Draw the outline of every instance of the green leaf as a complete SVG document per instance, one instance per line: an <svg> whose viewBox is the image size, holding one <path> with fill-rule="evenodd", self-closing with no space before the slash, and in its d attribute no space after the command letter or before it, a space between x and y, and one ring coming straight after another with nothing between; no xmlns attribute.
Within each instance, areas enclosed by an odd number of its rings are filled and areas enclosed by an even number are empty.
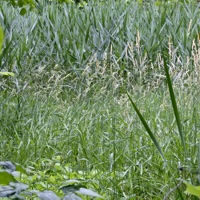
<svg viewBox="0 0 200 200"><path fill-rule="evenodd" d="M8 185L10 186L16 189L14 190L18 193L20 193L20 192L25 190L29 188L29 186L25 184L16 182L14 183L12 182Z"/></svg>
<svg viewBox="0 0 200 200"><path fill-rule="evenodd" d="M20 12L20 15L23 16L27 13L27 12L25 8L22 8Z"/></svg>
<svg viewBox="0 0 200 200"><path fill-rule="evenodd" d="M185 181L182 182L187 186L187 188L185 192L187 194L194 195L198 197L200 197L200 186L195 186Z"/></svg>
<svg viewBox="0 0 200 200"><path fill-rule="evenodd" d="M69 193L65 196L64 196L63 200L82 200L82 198L73 193Z"/></svg>
<svg viewBox="0 0 200 200"><path fill-rule="evenodd" d="M168 69L168 65L167 63L169 60L169 56L167 52L167 55L163 49L162 54L163 59L164 63L164 67L167 81L168 86L171 99L172 106L174 111L175 119L176 117L176 122L178 127L179 133L183 147L184 151L186 152L185 142L185 138L184 134L182 130L182 126L179 114L177 105L175 95L173 89L172 83L169 73Z"/></svg>
<svg viewBox="0 0 200 200"><path fill-rule="evenodd" d="M68 184L80 183L80 181L75 179L71 179L67 180L63 183Z"/></svg>
<svg viewBox="0 0 200 200"><path fill-rule="evenodd" d="M17 182L12 174L9 173L5 171L1 171L0 174L0 184L7 185L11 182Z"/></svg>
<svg viewBox="0 0 200 200"><path fill-rule="evenodd" d="M149 127L147 123L137 107L128 93L127 94L129 99L132 105L140 119L142 123L150 137L156 147L164 161L166 161L166 160L162 151L159 144L156 139L153 133Z"/></svg>
<svg viewBox="0 0 200 200"><path fill-rule="evenodd" d="M2 27L0 25L0 52L1 54L3 42L4 38L4 35Z"/></svg>
<svg viewBox="0 0 200 200"><path fill-rule="evenodd" d="M0 167L1 165L3 169L10 172L14 172L16 169L16 167L12 162L8 161L4 161L6 162L2 161L0 163Z"/></svg>
<svg viewBox="0 0 200 200"><path fill-rule="evenodd" d="M7 186L2 186L4 187L0 187L0 197L10 197L10 196L15 194L16 192L16 191L13 187Z"/></svg>
<svg viewBox="0 0 200 200"><path fill-rule="evenodd" d="M14 77L14 73L10 72L0 72L0 75L6 76L10 76Z"/></svg>
<svg viewBox="0 0 200 200"><path fill-rule="evenodd" d="M80 188L78 191L78 193L91 196L100 198L104 198L101 196L97 193L89 189L84 188Z"/></svg>
<svg viewBox="0 0 200 200"><path fill-rule="evenodd" d="M66 194L72 192L73 193L78 191L82 186L83 185L66 185L68 186L64 186L59 189L60 190L64 193Z"/></svg>
<svg viewBox="0 0 200 200"><path fill-rule="evenodd" d="M16 171L18 171L23 174L27 174L27 172L25 168L18 164L16 164Z"/></svg>
<svg viewBox="0 0 200 200"><path fill-rule="evenodd" d="M44 191L42 192L38 192L37 195L40 199L47 200L60 200L60 199L54 192L50 191Z"/></svg>

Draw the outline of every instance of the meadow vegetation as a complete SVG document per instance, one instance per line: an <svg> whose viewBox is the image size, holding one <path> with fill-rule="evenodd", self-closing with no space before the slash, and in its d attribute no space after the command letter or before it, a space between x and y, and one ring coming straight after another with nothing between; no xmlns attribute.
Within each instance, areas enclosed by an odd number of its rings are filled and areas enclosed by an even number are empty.
<svg viewBox="0 0 200 200"><path fill-rule="evenodd" d="M200 185L200 145L199 141L200 123L200 93L199 89L200 79L200 42L199 38L200 16L199 5L195 2L157 2L109 1L90 1L84 5L72 4L41 3L40 8L36 7L20 16L21 8L13 7L5 2L0 5L0 23L4 32L4 42L2 52L0 56L0 72L13 72L15 76L0 75L0 161L10 161L21 165L28 169L30 174L17 177L21 182L28 184L31 189L55 191L58 196L62 194L57 189L69 180L75 185L80 183L86 187L95 191L106 199L120 200L129 199L195 199L196 197L183 193L186 188L182 180L188 181L194 185ZM162 157L150 134L146 129L135 111L132 102L137 107L163 153ZM174 91L168 89L170 80L165 77L167 68ZM172 93L174 93L178 110L174 111ZM177 121L178 112L181 120ZM89 197L81 196L84 200ZM182 127L181 133L178 125Z"/></svg>

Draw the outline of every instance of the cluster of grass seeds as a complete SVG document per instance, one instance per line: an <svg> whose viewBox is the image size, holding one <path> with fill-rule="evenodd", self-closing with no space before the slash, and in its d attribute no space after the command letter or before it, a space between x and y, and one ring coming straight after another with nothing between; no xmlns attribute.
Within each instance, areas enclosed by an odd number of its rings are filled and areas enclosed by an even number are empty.
<svg viewBox="0 0 200 200"><path fill-rule="evenodd" d="M99 194L103 195L107 199L168 199L188 198L183 193L184 189L182 184L179 188L179 178L189 179L194 183L198 183L198 176L194 172L199 170L199 155L198 150L199 134L199 109L200 99L198 90L199 80L199 60L200 56L198 39L199 9L191 4L171 4L167 7L146 4L142 5L134 2L130 3L121 3L108 1L103 3L91 2L81 10L74 5L65 5L58 7L54 4L41 8L43 10L29 13L24 17L20 16L17 10L3 4L0 11L0 20L5 32L5 40L3 53L1 57L1 69L15 72L15 77L1 79L0 98L0 160L10 160L28 165L32 162L37 163L46 158L51 158L59 155L62 159L62 164L72 167L72 172L80 173L83 179L94 182ZM169 53L169 72L174 85L174 90L185 136L185 143L187 151L187 158L183 150L167 87L161 49L160 44ZM139 119L135 113L126 95L128 91L156 137L168 164L163 161ZM72 173L72 178L81 178L77 176Z"/></svg>

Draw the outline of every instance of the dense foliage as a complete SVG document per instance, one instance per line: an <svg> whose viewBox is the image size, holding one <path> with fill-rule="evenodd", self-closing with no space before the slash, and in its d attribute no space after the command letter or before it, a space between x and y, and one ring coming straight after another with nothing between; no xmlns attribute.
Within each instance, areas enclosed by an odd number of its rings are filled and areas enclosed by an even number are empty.
<svg viewBox="0 0 200 200"><path fill-rule="evenodd" d="M38 173L35 171L30 171L30 169L26 169L19 165L14 164L8 161L4 162L0 161L0 167L4 168L0 172L0 185L5 185L0 187L0 197L10 197L13 199L23 200L25 196L32 199L37 196L40 200L61 200L59 199L68 200L82 200L82 198L76 194L83 195L88 195L92 197L97 197L102 199L102 196L95 192L89 189L85 188L83 181L76 180L74 179L65 181L65 185L63 185L57 189L57 194L50 190L39 191L35 189L43 189L42 185L48 184L49 190L53 184L53 188L59 185L58 181L63 181L67 173L70 173L66 167L61 167L58 159L56 163L54 159L55 168L52 166L51 170L55 172L52 174L49 168L48 171ZM40 182L41 177L48 177L45 183L44 179ZM20 181L27 182L25 184ZM58 196L62 196L61 198ZM32 179L32 184L31 182Z"/></svg>
<svg viewBox="0 0 200 200"><path fill-rule="evenodd" d="M70 184L75 186L73 194L77 196L80 188L92 188L86 192L96 191L106 199L194 199L189 195L184 193L185 189L184 183L188 186L187 193L194 194L199 188L192 185L199 185L200 154L199 135L199 120L200 95L199 90L200 78L200 50L199 36L200 14L199 5L196 1L190 2L154 1L150 2L132 1L89 1L85 4L47 2L46 1L4 1L0 6L0 48L2 52L0 59L0 160L4 161L9 160L17 166L23 165L26 169L30 169L30 174L15 174L17 170L12 171L12 177L2 169L2 174L25 184L22 191L20 184L5 183L1 186L0 195L5 194L5 185L16 197L16 188L21 192L28 191L27 184L32 189L37 190L33 195L41 194L43 190L54 191L59 198L65 196L58 191L60 186L70 180ZM0 162L2 166L6 166L9 162ZM80 198L88 199L79 193Z"/></svg>

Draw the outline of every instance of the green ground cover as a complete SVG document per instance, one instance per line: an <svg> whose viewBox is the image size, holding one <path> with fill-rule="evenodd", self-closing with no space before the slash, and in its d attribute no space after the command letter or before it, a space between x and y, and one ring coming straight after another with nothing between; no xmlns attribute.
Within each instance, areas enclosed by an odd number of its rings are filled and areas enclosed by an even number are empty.
<svg viewBox="0 0 200 200"><path fill-rule="evenodd" d="M31 166L36 175L20 178L33 189L51 189L55 192L67 179L80 179L84 185L96 191L106 199L195 199L195 197L184 194L185 186L180 184L183 179L195 185L200 185L199 173L200 169L199 119L200 95L199 89L200 79L200 65L199 38L200 12L197 4L177 3L166 3L160 4L154 3L118 2L109 1L105 2L90 2L81 9L74 4L63 5L51 4L32 11L23 16L19 14L20 10L4 3L0 6L0 23L4 31L4 44L0 60L1 71L14 72L14 77L0 76L0 161L8 160L26 167ZM181 141L180 133L174 113L165 73L163 57L164 53L168 55L167 61L184 135ZM136 113L128 97L127 91L139 109L159 144L165 158L166 162L162 158Z"/></svg>

